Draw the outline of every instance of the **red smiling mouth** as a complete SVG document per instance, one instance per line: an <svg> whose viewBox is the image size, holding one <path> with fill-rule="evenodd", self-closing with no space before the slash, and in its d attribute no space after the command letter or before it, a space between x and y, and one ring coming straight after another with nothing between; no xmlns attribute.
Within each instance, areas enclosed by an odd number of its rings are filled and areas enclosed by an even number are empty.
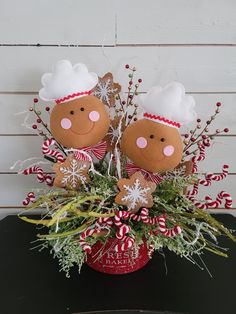
<svg viewBox="0 0 236 314"><path fill-rule="evenodd" d="M144 158L148 161L152 161L151 162L155 161L159 162L163 160L164 158L165 160L165 156L163 156L163 157L158 159L156 158L150 158L146 157L143 151L142 150L141 148L140 150L141 154L143 158Z"/></svg>
<svg viewBox="0 0 236 314"><path fill-rule="evenodd" d="M95 123L92 123L92 125L90 129L86 132L82 133L76 132L71 129L70 130L71 132L77 135L85 135L89 133L93 130Z"/></svg>

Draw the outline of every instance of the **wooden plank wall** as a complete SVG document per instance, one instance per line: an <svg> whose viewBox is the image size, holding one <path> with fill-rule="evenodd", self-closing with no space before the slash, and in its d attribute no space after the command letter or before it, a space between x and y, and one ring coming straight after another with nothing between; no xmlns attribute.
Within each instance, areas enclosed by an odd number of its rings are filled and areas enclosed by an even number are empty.
<svg viewBox="0 0 236 314"><path fill-rule="evenodd" d="M127 83L124 65L128 63L137 67L139 75L143 79L142 93L155 84L165 84L173 80L181 81L186 87L187 91L196 98L198 115L203 119L214 110L214 104L218 101L222 102L222 113L216 123L217 128L229 127L231 132L224 136L219 136L206 161L202 164L201 171L221 171L221 165L228 163L230 167L230 175L224 182L220 182L211 188L212 197L223 188L231 192L234 200L234 208L231 213L236 212L236 165L235 161L236 145L236 2L232 0L210 0L206 1L194 0L128 0L102 0L98 1L86 0L55 0L47 1L13 0L5 1L1 0L0 21L0 139L0 216L21 211L21 203L27 190L37 186L33 177L18 176L15 171L10 169L15 160L22 159L35 155L40 156L40 139L30 130L22 126L23 116L14 114L27 109L40 87L40 78L43 73L50 70L55 62L61 59L69 59L73 62L85 62L91 70L101 75L108 71L112 71L115 77L126 89Z"/></svg>

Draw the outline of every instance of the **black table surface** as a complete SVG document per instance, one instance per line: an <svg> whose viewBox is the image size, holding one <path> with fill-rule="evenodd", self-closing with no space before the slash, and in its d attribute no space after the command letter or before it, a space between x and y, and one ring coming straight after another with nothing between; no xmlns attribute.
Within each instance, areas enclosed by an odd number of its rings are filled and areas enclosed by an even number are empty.
<svg viewBox="0 0 236 314"><path fill-rule="evenodd" d="M146 267L136 272L124 275L108 275L97 272L84 265L80 275L75 268L71 273L71 278L67 279L64 273L59 271L58 263L47 250L40 252L31 249L34 245L30 242L35 240L37 231L35 226L21 221L16 216L9 216L0 222L0 245L1 249L0 266L0 314L44 314L79 313L93 311L131 309L178 313L236 314L236 244L225 238L220 239L220 244L230 249L230 258L225 258L206 252L203 258L212 275L212 279L207 271L203 271L184 258L181 258L170 252L166 252L164 261L163 256L157 253ZM217 215L218 219L230 228L236 229L236 218L229 215ZM166 275L165 262L168 270Z"/></svg>

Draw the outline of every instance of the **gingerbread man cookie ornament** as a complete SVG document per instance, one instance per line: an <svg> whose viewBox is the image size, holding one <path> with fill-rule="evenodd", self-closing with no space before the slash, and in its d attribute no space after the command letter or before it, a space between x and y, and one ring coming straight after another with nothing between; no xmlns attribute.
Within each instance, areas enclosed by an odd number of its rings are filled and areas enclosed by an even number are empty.
<svg viewBox="0 0 236 314"><path fill-rule="evenodd" d="M42 83L44 87L40 90L39 95L43 100L49 101L54 100L56 104L51 113L50 120L50 125L52 134L57 141L65 147L78 149L87 146L93 146L102 140L105 136L109 127L109 118L104 105L99 99L91 95L91 91L96 85L98 81L98 77L95 73L89 72L86 66L81 63L76 64L73 66L68 60L62 60L57 63L54 72L44 74L42 78Z"/></svg>
<svg viewBox="0 0 236 314"><path fill-rule="evenodd" d="M194 108L195 103L193 97L185 95L185 90L183 85L174 81L163 88L159 86L154 87L142 98L142 106L145 111L144 118L131 124L124 132L121 142L121 148L124 153L134 164L142 169L155 173L162 172L175 168L181 162L183 148L180 134L178 130L182 125L195 119L196 115Z"/></svg>

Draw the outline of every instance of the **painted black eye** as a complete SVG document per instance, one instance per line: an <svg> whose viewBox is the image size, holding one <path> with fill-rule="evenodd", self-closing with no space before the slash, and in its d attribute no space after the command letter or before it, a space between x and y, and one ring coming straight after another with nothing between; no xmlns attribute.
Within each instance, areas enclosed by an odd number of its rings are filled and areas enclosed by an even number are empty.
<svg viewBox="0 0 236 314"><path fill-rule="evenodd" d="M160 140L161 142L165 142L165 138L161 138Z"/></svg>
<svg viewBox="0 0 236 314"><path fill-rule="evenodd" d="M81 106L80 111L84 111L85 110L83 106L82 108Z"/></svg>
<svg viewBox="0 0 236 314"><path fill-rule="evenodd" d="M152 135L151 133L150 138L153 139L154 137L153 133Z"/></svg>
<svg viewBox="0 0 236 314"><path fill-rule="evenodd" d="M71 109L70 114L73 115L74 113L73 109L72 111Z"/></svg>

